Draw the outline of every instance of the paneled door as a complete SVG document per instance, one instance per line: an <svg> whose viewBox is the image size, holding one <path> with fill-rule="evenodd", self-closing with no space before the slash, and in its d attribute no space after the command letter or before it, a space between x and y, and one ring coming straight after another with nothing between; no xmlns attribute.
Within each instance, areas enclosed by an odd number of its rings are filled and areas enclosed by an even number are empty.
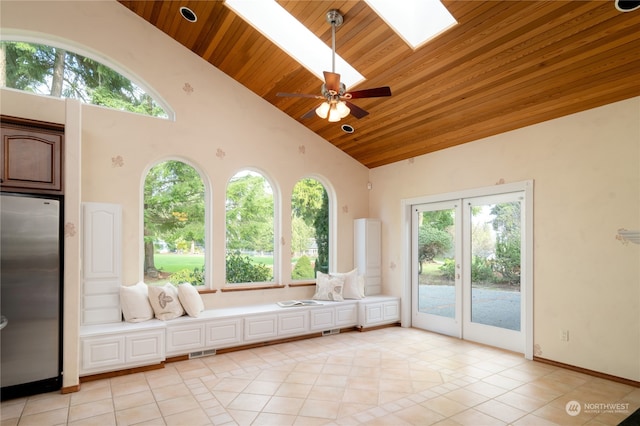
<svg viewBox="0 0 640 426"><path fill-rule="evenodd" d="M526 319L523 292L527 284L522 273L527 267L524 254L526 249L524 192L505 193L412 205L411 231L412 243L412 325L424 329L522 353L525 352L525 335Z"/></svg>

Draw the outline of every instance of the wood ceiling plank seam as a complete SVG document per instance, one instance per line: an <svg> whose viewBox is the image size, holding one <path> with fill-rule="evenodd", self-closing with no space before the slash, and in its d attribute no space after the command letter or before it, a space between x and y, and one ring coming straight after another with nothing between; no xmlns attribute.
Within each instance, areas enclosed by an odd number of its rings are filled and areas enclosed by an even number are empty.
<svg viewBox="0 0 640 426"><path fill-rule="evenodd" d="M202 37L202 47L198 49L201 53L201 55L204 59L213 64L217 63L218 59L221 55L219 53L220 47L228 32L230 32L236 19L231 13L227 11L220 21L216 21L217 26L209 28L208 33L212 36L206 35Z"/></svg>
<svg viewBox="0 0 640 426"><path fill-rule="evenodd" d="M224 34L222 26L228 19L229 12L228 8L219 6L219 2L207 2L213 6L208 9L208 13L203 18L203 24L192 43L192 51L206 60L208 59L207 53L208 49L214 42L217 33Z"/></svg>
<svg viewBox="0 0 640 426"><path fill-rule="evenodd" d="M174 34L170 31L172 23L175 17L175 15L171 13L172 7L172 2L166 2L162 1L164 2L160 2L160 11L158 15L158 19L157 26L163 30L166 34L172 35Z"/></svg>
<svg viewBox="0 0 640 426"><path fill-rule="evenodd" d="M242 44L238 41L244 37L246 38L250 33L259 34L254 28L232 12L231 11L229 17L233 17L231 24L224 33L223 37L219 39L215 52L215 64L218 66L229 59L229 57L239 57L242 52L240 52Z"/></svg>
<svg viewBox="0 0 640 426"><path fill-rule="evenodd" d="M220 41L219 45L218 54L216 60L216 66L222 67L234 59L239 59L243 54L241 47L243 46L242 41L248 37L250 33L259 34L252 27L243 21L236 19L235 23Z"/></svg>
<svg viewBox="0 0 640 426"><path fill-rule="evenodd" d="M248 58L245 47L250 47L263 36L246 23L243 28L231 33L229 38L223 39L221 44L224 48L224 52L219 58L215 65L224 70L233 77L237 69L241 68Z"/></svg>
<svg viewBox="0 0 640 426"><path fill-rule="evenodd" d="M161 15L162 8L162 4L157 2L145 2L143 1L139 3L142 3L146 5L144 6L145 16L149 18L147 18L153 25L157 26Z"/></svg>
<svg viewBox="0 0 640 426"><path fill-rule="evenodd" d="M479 2L474 0L470 1L460 0L444 0L440 2L446 7L449 12L455 18L458 23L467 21L473 19L473 16L479 12L478 4ZM487 1L482 3L488 3Z"/></svg>
<svg viewBox="0 0 640 426"><path fill-rule="evenodd" d="M253 62L251 70L247 68L243 74L242 83L251 88L259 95L264 96L266 91L269 92L272 84L282 78L283 72L292 66L287 63L291 61L282 60L275 62L268 56L259 55ZM264 71L268 69L268 73ZM291 62L296 62L292 60Z"/></svg>
<svg viewBox="0 0 640 426"><path fill-rule="evenodd" d="M191 7L191 8L197 16L197 21L193 23L184 21L189 24L185 26L188 31L188 33L184 39L185 41L185 45L192 51L198 55L197 45L199 44L201 36L211 21L211 17L213 13L215 2L196 2L197 7Z"/></svg>
<svg viewBox="0 0 640 426"><path fill-rule="evenodd" d="M243 84L251 82L251 74L264 80L265 84L272 79L273 67L264 65L268 64L270 65L278 63L289 56L280 50L279 47L264 37L257 37L257 41L251 45L248 49L243 49L243 56L242 67L232 76ZM274 55L274 50L279 53Z"/></svg>

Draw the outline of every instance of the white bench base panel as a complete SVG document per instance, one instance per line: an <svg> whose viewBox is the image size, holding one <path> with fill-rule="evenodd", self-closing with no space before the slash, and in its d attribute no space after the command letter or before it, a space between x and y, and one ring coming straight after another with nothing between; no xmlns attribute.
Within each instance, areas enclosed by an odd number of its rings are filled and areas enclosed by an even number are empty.
<svg viewBox="0 0 640 426"><path fill-rule="evenodd" d="M365 328L400 322L400 298L388 296L369 296L364 299L339 302L324 302L319 306L300 306L283 308L274 303L270 304L206 310L198 318L185 316L165 322L155 319L139 323L124 322L83 326L80 330L81 359L80 375L84 376L160 363L170 357L264 342L351 327Z"/></svg>

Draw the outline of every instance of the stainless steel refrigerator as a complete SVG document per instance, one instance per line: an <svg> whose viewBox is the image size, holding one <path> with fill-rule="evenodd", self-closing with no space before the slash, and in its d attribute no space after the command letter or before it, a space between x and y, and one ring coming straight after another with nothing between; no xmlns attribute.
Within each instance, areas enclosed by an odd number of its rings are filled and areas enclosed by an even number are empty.
<svg viewBox="0 0 640 426"><path fill-rule="evenodd" d="M62 381L61 357L62 315L62 288L61 199L34 195L2 193L0 197L0 309L0 386L0 396L2 400L60 389Z"/></svg>

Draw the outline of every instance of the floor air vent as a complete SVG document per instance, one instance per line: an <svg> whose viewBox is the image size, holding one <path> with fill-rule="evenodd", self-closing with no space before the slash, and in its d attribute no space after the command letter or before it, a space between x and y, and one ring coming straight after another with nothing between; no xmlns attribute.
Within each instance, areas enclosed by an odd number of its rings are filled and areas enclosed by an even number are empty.
<svg viewBox="0 0 640 426"><path fill-rule="evenodd" d="M214 349L210 349L212 350L208 350L193 352L189 354L189 359L198 358L214 355L216 354L216 350Z"/></svg>
<svg viewBox="0 0 640 426"><path fill-rule="evenodd" d="M322 335L324 336L338 334L340 333L340 329L333 329L329 330L326 330L322 331Z"/></svg>

